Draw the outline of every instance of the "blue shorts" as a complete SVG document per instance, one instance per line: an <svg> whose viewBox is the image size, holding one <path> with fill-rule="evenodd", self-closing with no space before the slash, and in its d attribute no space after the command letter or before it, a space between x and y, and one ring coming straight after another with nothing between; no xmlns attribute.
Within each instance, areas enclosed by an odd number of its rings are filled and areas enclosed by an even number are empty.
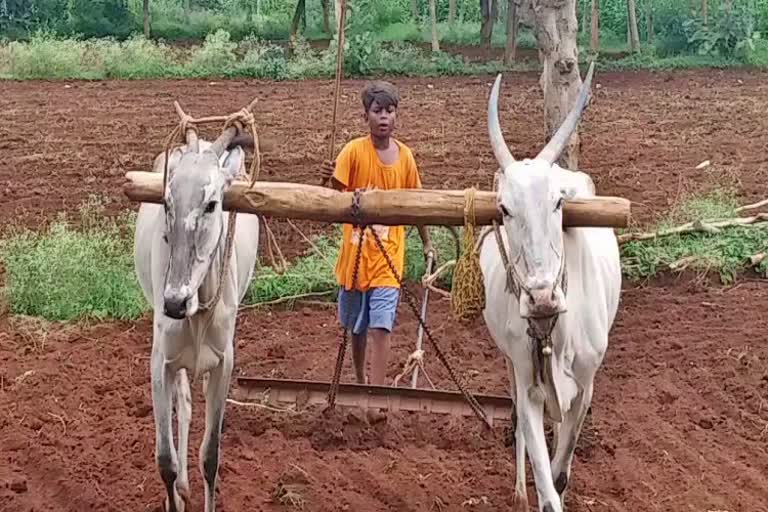
<svg viewBox="0 0 768 512"><path fill-rule="evenodd" d="M364 293L356 290L346 290L342 287L339 292L338 303L339 320L342 326L352 330L355 335L362 334L370 328L383 329L389 332L393 330L399 301L400 289L392 287L373 288Z"/></svg>

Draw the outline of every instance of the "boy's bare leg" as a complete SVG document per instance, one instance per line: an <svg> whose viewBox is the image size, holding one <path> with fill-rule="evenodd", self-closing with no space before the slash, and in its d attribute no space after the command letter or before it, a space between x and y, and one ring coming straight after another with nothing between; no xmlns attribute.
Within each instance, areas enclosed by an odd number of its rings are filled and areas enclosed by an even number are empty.
<svg viewBox="0 0 768 512"><path fill-rule="evenodd" d="M365 332L361 333L362 334L352 336L352 354L357 382L360 384L366 384L366 378L365 371L367 336Z"/></svg>
<svg viewBox="0 0 768 512"><path fill-rule="evenodd" d="M388 363L390 348L390 333L384 329L371 329L372 345L372 373L371 383L375 385L385 385L386 374Z"/></svg>

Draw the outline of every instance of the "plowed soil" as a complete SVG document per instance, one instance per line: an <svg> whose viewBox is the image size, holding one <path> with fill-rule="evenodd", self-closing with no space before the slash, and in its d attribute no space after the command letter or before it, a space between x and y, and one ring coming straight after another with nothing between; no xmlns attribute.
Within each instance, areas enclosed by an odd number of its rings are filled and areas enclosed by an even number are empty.
<svg viewBox="0 0 768 512"><path fill-rule="evenodd" d="M626 284L605 363L598 376L591 417L578 447L567 504L569 511L766 511L768 462L768 384L765 307L768 290L763 282L743 280L727 289L683 277L641 285ZM54 325L4 316L0 320L0 511L160 511L163 491L154 461L154 438L148 368L152 321L95 325ZM267 140L263 179L318 183L316 168L327 150L332 89L327 82L292 83L173 81L0 83L0 190L4 190L0 213L6 222L41 228L63 211L72 212L90 193L110 198L112 213L131 206L119 193L125 171L147 169L174 122L172 102L176 98L194 115L225 113L259 96L259 128ZM259 510L356 511L498 511L511 507L515 475L513 450L505 445L506 425L500 423L489 436L474 420L402 413L374 425L352 412L328 419L316 411L293 415L228 404L217 502L221 511ZM629 197L637 221L648 223L687 193L725 182L737 188L744 201L762 199L768 174L768 82L757 72L701 72L599 74L595 98L582 125L582 167L592 173L601 194ZM399 136L414 149L426 186L440 188L489 187L494 163L485 132L485 103L492 76L457 79L395 80L404 95ZM237 326L237 375L330 379L338 337L333 308L306 305L294 311L244 311ZM462 329L449 318L447 302L433 299L429 322L455 366L475 392L505 393L505 366L482 324ZM519 157L534 155L543 143L541 101L535 74L507 75L503 90L502 122L509 143ZM191 510L202 510L202 479L197 468L205 408L196 382L190 450ZM396 376L413 347L417 325L406 306L402 308L388 377ZM340 141L363 132L358 97L362 82L344 83ZM429 350L426 370L439 387L453 388L444 370ZM290 255L305 248L298 237L282 226L281 243ZM291 490L295 505L271 499L280 487ZM529 467L529 499L536 501ZM705 159L713 164L702 171L694 168ZM343 379L352 379L348 360ZM324 228L307 224L307 232Z"/></svg>

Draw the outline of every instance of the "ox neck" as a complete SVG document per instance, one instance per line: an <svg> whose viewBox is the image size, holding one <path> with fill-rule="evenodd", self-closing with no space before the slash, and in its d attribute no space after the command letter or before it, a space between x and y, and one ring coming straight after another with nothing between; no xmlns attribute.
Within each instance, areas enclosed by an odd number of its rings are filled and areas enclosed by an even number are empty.
<svg viewBox="0 0 768 512"><path fill-rule="evenodd" d="M222 232L217 247L212 256L211 263L205 276L198 290L198 299L201 307L209 303L215 296L220 285L219 273L224 261L225 244L226 236L225 228L222 228ZM212 309L216 309L219 304L215 304ZM223 300L223 294L219 301ZM226 275L222 277L226 280Z"/></svg>

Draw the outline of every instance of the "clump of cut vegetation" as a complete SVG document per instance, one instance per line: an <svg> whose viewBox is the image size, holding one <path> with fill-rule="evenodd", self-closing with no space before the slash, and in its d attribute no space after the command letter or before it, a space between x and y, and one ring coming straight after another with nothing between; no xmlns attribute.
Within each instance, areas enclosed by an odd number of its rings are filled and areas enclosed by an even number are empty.
<svg viewBox="0 0 768 512"><path fill-rule="evenodd" d="M631 279L649 278L668 270L686 270L717 273L723 283L732 283L739 273L753 268L764 276L768 271L768 261L764 259L753 265L752 257L768 250L768 223L761 223L750 226L738 226L715 229L707 226L714 221L720 221L737 217L738 202L734 190L717 188L707 193L691 197L660 222L652 231L660 232L685 223L698 222L702 224L700 229L694 232L662 236L649 240L628 241L621 247L623 271Z"/></svg>

